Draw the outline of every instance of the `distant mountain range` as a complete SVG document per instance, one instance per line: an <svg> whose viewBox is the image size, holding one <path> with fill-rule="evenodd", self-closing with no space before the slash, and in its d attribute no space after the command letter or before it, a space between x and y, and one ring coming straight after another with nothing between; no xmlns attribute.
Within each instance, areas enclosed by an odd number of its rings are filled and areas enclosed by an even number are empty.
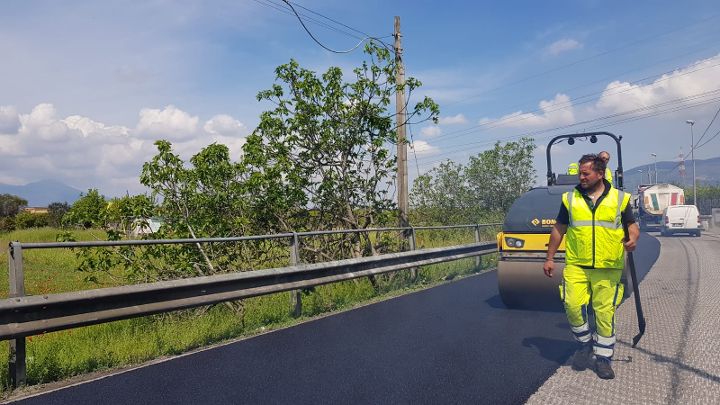
<svg viewBox="0 0 720 405"><path fill-rule="evenodd" d="M0 184L0 194L10 194L18 196L28 201L28 206L35 207L45 207L54 202L66 202L71 204L80 198L81 191L72 187L68 186L61 182L53 180L43 180L20 186Z"/></svg>
<svg viewBox="0 0 720 405"><path fill-rule="evenodd" d="M657 162L657 178L659 183L672 183L679 186L692 187L693 165L691 160L687 159L684 163L685 167L685 175L683 179L680 172L678 162L666 162L668 161ZM698 159L695 160L696 172L696 181L698 185L720 185L720 157L702 160ZM625 185L625 190L635 192L638 184L650 184L654 183L654 165L651 163L641 166L624 169ZM648 171L652 172L649 180L648 176ZM609 165L615 170L613 162Z"/></svg>

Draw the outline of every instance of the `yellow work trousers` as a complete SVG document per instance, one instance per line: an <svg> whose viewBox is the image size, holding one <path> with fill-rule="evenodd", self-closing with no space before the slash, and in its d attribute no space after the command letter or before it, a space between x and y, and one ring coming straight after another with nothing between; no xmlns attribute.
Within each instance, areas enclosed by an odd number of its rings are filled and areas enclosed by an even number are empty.
<svg viewBox="0 0 720 405"><path fill-rule="evenodd" d="M609 358L613 355L615 340L615 311L622 299L625 288L621 282L622 269L586 269L572 265L567 265L564 269L563 283L560 287L560 291L572 332L577 341L583 343L589 343L592 335L595 355ZM595 317L595 333L591 332L587 317L587 306L591 302Z"/></svg>

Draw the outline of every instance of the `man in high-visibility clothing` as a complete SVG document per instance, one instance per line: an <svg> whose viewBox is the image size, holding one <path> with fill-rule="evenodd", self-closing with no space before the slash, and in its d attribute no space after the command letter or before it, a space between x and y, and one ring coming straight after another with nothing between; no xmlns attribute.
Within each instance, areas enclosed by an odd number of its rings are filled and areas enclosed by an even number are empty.
<svg viewBox="0 0 720 405"><path fill-rule="evenodd" d="M624 264L624 251L634 252L639 234L639 229L634 219L629 194L614 188L604 177L605 163L598 155L583 155L580 160L579 185L569 192L563 194L561 207L550 238L546 261L542 269L548 277L552 277L554 269L554 258L564 234L566 238L565 267L560 293L575 340L581 344L573 359L573 369L583 370L592 366L593 352L595 371L600 378L607 379L615 378L611 363L615 341L615 311L622 299L625 286L620 282ZM591 300L595 316L595 329L593 333L587 318L587 307ZM628 237L625 241L623 224L628 226Z"/></svg>
<svg viewBox="0 0 720 405"><path fill-rule="evenodd" d="M604 177L612 186L613 184L613 177L612 172L608 166L610 160L610 156L609 152L605 151L601 151L598 155L604 162L606 167Z"/></svg>

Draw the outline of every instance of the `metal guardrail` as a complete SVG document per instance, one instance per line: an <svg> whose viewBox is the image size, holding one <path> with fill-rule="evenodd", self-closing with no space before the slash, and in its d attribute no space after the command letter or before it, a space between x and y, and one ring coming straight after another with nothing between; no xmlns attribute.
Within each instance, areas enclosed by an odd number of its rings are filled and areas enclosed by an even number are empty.
<svg viewBox="0 0 720 405"><path fill-rule="evenodd" d="M9 254L10 298L0 300L0 339L10 339L9 374L13 388L26 383L26 366L25 362L26 336L160 313L286 291L298 291L305 288L410 268L414 270L420 266L474 257L478 266L481 255L496 252L496 242L480 242L480 228L502 225L495 223L455 226L381 228L349 230L305 232L242 237L162 240L107 241L38 243L11 242ZM37 296L25 296L23 265L23 250L34 249L152 245L163 244L218 243L290 238L290 266L285 267L107 288ZM381 231L407 231L411 251L313 264L299 264L299 237ZM416 230L474 229L475 243L466 245L416 250ZM300 293L295 295L294 312L299 315Z"/></svg>

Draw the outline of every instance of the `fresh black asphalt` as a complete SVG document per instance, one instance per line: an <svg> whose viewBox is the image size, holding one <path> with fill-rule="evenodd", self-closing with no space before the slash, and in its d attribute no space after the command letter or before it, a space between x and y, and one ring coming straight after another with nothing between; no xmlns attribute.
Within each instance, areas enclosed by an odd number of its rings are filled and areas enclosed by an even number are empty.
<svg viewBox="0 0 720 405"><path fill-rule="evenodd" d="M332 403L474 403L515 404L524 402L573 353L574 347L560 302L557 311L527 311L506 309L499 298L495 271L418 292L220 347L200 352L23 400L22 404L145 404ZM643 233L635 259L640 278L647 273L659 255L659 242Z"/></svg>

